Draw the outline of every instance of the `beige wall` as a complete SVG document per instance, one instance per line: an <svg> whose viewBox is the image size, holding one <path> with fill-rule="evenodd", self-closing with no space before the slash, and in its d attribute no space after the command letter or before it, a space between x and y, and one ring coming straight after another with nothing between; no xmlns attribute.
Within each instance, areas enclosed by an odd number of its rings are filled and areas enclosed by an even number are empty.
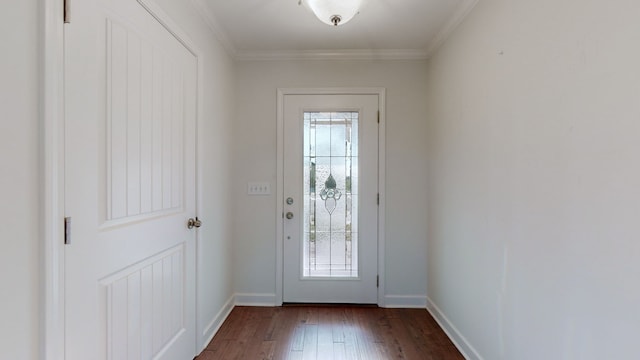
<svg viewBox="0 0 640 360"><path fill-rule="evenodd" d="M449 328L461 343L466 338L466 351L471 358L500 359L625 359L640 357L636 334L640 333L640 260L640 65L640 5L637 1L557 0L521 1L483 0L428 64L428 123L429 199L428 296L450 321Z"/></svg>
<svg viewBox="0 0 640 360"><path fill-rule="evenodd" d="M387 91L387 163L386 284L386 295L417 296L413 300L423 301L426 289L425 233L426 190L423 183L426 175L424 132L425 134L425 62L381 61L270 61L264 62L238 62L237 99L237 117L234 129L234 173L235 185L233 189L235 229L235 282L238 293L275 295L275 289L276 161L276 88L317 87L384 87ZM246 187L248 181L269 181L272 186L272 196L246 196Z"/></svg>
<svg viewBox="0 0 640 360"><path fill-rule="evenodd" d="M0 357L8 359L37 359L39 352L39 252L41 247L39 243L39 190L38 145L39 137L38 114L38 65L37 61L38 13L37 0L25 0L12 2L10 13L0 24L0 42L3 48L0 58L0 107L1 111L0 128L0 165L2 172L0 179L0 242L2 246L0 258Z"/></svg>

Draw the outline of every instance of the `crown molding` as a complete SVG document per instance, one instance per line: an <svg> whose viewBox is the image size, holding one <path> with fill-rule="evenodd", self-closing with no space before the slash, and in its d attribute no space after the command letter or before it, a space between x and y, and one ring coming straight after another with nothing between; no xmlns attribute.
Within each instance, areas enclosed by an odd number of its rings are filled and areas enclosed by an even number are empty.
<svg viewBox="0 0 640 360"><path fill-rule="evenodd" d="M236 53L235 59L239 61L266 61L301 60L314 60L318 61L333 60L425 60L428 58L426 50L414 49L389 49L371 50L349 49L330 50L301 50L261 51L240 51Z"/></svg>
<svg viewBox="0 0 640 360"><path fill-rule="evenodd" d="M454 13L454 14L445 24L440 32L432 39L431 44L426 51L427 58L430 58L448 38L451 34L473 9L475 7L479 0L463 0Z"/></svg>
<svg viewBox="0 0 640 360"><path fill-rule="evenodd" d="M338 49L316 50L268 50L246 51L237 49L226 32L220 24L210 7L206 4L205 0L189 0L198 13L202 17L220 43L228 53L231 58L238 61L272 61L305 60L325 61L330 60L354 61L391 60L428 60L440 47L477 4L480 0L463 0L452 16L445 24L440 32L432 39L431 44L427 49Z"/></svg>
<svg viewBox="0 0 640 360"><path fill-rule="evenodd" d="M197 12L207 24L219 42L232 58L236 58L237 51L233 43L227 33L222 27L210 7L202 0L191 0L190 2Z"/></svg>

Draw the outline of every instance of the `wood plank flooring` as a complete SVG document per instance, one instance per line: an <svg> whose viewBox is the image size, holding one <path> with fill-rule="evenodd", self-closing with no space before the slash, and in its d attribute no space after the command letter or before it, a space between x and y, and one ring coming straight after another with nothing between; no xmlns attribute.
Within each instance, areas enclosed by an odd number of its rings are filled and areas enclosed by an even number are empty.
<svg viewBox="0 0 640 360"><path fill-rule="evenodd" d="M318 306L250 307L235 307L204 352L198 356L196 360L219 360L240 359L244 360L265 359L303 359L330 360L347 359L376 360L399 359L424 359L435 360L464 359L455 347L427 311L422 309L386 309L374 307L342 306Z"/></svg>

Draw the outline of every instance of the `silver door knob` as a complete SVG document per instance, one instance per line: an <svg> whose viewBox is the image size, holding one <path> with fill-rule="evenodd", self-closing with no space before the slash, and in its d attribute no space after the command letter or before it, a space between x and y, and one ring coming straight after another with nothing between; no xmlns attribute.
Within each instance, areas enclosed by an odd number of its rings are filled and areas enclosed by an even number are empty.
<svg viewBox="0 0 640 360"><path fill-rule="evenodd" d="M198 228L202 226L202 222L196 216L195 220L194 218L190 218L187 223L188 229L191 229L195 227Z"/></svg>
<svg viewBox="0 0 640 360"><path fill-rule="evenodd" d="M292 212L287 212L286 214L286 218L288 219L292 219L294 216Z"/></svg>

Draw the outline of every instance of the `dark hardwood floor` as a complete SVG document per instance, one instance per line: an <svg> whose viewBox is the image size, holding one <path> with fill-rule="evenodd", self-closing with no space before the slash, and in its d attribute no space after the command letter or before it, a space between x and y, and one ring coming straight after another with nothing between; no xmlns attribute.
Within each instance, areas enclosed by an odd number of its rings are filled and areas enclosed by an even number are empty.
<svg viewBox="0 0 640 360"><path fill-rule="evenodd" d="M345 359L378 360L395 359L464 359L455 347L427 311L422 309L387 309L371 307L319 305L315 306L253 307L236 307L231 313L205 351L195 359L200 360L240 359L244 360L263 359L325 359L330 360Z"/></svg>

